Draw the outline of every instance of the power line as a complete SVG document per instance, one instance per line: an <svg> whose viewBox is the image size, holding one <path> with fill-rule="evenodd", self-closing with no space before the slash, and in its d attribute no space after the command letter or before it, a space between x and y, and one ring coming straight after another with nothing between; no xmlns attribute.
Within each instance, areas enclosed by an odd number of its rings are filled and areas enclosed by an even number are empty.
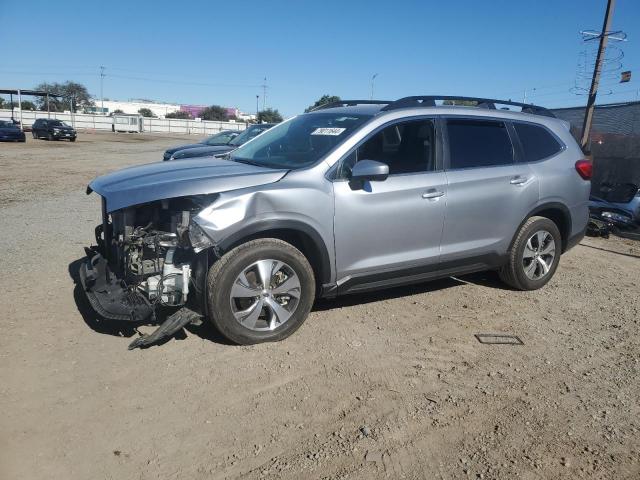
<svg viewBox="0 0 640 480"><path fill-rule="evenodd" d="M149 82L182 85L203 86L225 88L257 88L263 85L235 84L214 83L202 82L194 82L174 80L162 79L158 78L142 77L113 74L110 74L109 77L129 80L142 81L147 81Z"/></svg>
<svg viewBox="0 0 640 480"><path fill-rule="evenodd" d="M123 75L117 74L104 74L104 76L114 78L130 80L143 81L181 85L202 86L224 88L259 88L264 86L262 85L240 84L211 83L207 82L192 82L188 81L136 76ZM95 73L76 72L70 71L62 72L28 71L0 70L0 73L7 74L12 74L36 76L47 75L62 75L77 76L94 76ZM99 68L107 68L102 66ZM110 66L109 70L113 70Z"/></svg>

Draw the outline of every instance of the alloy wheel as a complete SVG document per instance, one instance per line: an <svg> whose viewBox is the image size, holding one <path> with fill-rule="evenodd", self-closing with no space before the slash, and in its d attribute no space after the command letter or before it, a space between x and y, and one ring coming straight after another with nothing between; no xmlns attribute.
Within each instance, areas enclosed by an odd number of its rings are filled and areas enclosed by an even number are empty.
<svg viewBox="0 0 640 480"><path fill-rule="evenodd" d="M272 259L264 259L255 262L242 270L235 280L231 288L230 295L231 310L237 322L249 329L256 331L272 331L284 324L290 319L299 303L301 294L301 287L299 278L293 268L284 262Z"/></svg>
<svg viewBox="0 0 640 480"><path fill-rule="evenodd" d="M554 238L547 230L539 230L529 237L526 243L523 254L522 263L525 275L532 280L539 280L546 276L550 271L556 256L556 250Z"/></svg>

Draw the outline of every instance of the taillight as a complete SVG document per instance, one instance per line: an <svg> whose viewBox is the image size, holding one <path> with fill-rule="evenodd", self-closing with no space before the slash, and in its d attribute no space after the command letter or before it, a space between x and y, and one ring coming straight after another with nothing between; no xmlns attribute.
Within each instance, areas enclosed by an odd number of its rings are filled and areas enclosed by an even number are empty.
<svg viewBox="0 0 640 480"><path fill-rule="evenodd" d="M591 180L592 176L593 166L591 161L584 159L580 159L575 164L575 168L579 175L585 180Z"/></svg>

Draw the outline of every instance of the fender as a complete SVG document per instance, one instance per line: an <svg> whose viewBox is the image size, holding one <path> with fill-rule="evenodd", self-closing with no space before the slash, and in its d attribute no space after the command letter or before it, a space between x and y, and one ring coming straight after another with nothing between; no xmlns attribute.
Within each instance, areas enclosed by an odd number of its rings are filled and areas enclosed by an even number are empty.
<svg viewBox="0 0 640 480"><path fill-rule="evenodd" d="M307 237L312 243L319 260L319 279L321 284L328 284L331 280L331 262L329 253L326 245L321 235L312 227L304 222L288 219L271 219L267 220L258 220L247 224L239 230L220 241L217 246L225 253L241 243L246 239L258 237L271 231L279 230L292 231L300 233Z"/></svg>
<svg viewBox="0 0 640 480"><path fill-rule="evenodd" d="M564 204L557 202L548 202L538 205L532 209L523 220L516 230L512 239L510 246L512 245L515 238L520 229L527 219L543 211L553 209L561 211L565 222L564 228L560 229L563 240L562 251L563 253L571 247L568 245L572 229L572 221L570 211Z"/></svg>

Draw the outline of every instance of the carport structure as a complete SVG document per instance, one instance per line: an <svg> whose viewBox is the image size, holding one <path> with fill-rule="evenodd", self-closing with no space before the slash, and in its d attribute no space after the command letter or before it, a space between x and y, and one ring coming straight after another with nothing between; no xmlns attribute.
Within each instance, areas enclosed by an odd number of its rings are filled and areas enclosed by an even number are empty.
<svg viewBox="0 0 640 480"><path fill-rule="evenodd" d="M63 98L62 95L53 94L47 91L41 91L25 89L0 89L0 94L10 95L11 109L11 117L14 121L14 111L13 96L16 95L18 99L18 105L20 113L19 115L20 127L23 131L22 114L22 96L25 95L31 96L46 97L47 113L50 118L49 99L52 98Z"/></svg>

